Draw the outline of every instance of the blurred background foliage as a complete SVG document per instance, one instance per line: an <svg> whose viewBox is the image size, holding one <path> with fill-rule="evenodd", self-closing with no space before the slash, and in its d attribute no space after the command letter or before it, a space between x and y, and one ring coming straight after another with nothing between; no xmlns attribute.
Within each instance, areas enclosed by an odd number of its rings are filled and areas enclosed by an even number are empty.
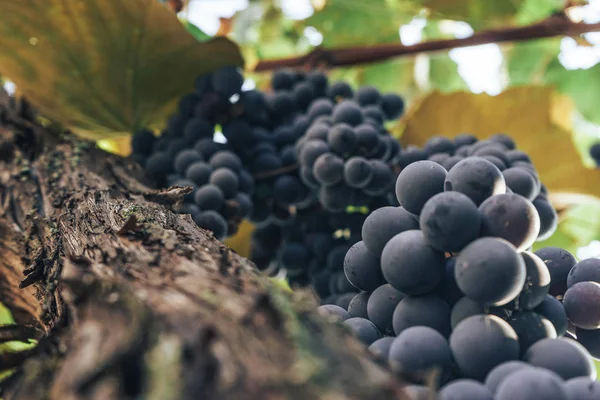
<svg viewBox="0 0 600 400"><path fill-rule="evenodd" d="M100 147L126 156L130 150L126 133L145 124L159 128L196 75L228 63L240 64L242 54L247 74L246 88L258 87L268 91L270 72L254 73L253 68L261 60L303 55L318 47L331 48L399 43L410 45L432 40L465 38L484 30L526 26L566 14L573 22L600 23L600 0L511 0L501 1L455 0L116 0L89 1L85 8L67 7L78 2L49 0L44 13L27 5L35 0L0 0L0 43L4 57L0 56L0 73L6 77L6 89L26 95L44 115L88 137L96 138ZM505 44L489 44L402 57L382 62L328 70L332 79L344 79L354 86L369 85L404 95L409 106L406 116L391 128L405 143L421 143L434 134L453 136L466 130L483 137L500 129L515 137L519 145L531 153L544 180L548 181L562 220L557 234L548 241L583 256L600 256L600 188L600 174L588 153L590 146L600 140L600 62L600 33L596 32L574 37L560 37ZM229 242L243 254L247 254L249 226ZM77 17L59 23L48 19L49 10L77 13ZM10 24L16 13L37 24ZM63 51L49 55L47 43L60 43ZM100 22L112 20L121 25L116 42L114 26ZM77 85L87 77L93 76L92 84ZM175 24L175 7L181 24ZM238 44L237 50L223 36Z"/></svg>

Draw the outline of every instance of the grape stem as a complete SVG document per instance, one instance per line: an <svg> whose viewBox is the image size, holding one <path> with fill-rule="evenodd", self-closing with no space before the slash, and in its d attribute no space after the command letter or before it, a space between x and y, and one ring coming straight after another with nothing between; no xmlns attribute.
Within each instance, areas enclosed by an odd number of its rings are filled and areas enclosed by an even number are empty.
<svg viewBox="0 0 600 400"><path fill-rule="evenodd" d="M254 68L254 72L266 71L286 67L303 67L314 68L318 66L337 67L376 62L382 61L397 57L421 53L432 52L492 43L516 42L561 36L576 36L584 33L600 31L600 23L589 24L573 22L562 12L538 23L522 27L514 27L482 31L474 34L468 38L429 41L408 46L400 44L386 44L374 46L359 46L346 48L332 49L317 48L303 56L260 61Z"/></svg>

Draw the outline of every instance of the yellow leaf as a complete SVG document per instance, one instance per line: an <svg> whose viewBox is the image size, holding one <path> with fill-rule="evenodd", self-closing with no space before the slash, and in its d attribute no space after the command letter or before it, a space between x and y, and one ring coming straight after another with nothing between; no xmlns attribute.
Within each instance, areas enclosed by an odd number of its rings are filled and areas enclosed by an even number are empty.
<svg viewBox="0 0 600 400"><path fill-rule="evenodd" d="M125 157L130 155L132 151L131 142L130 136L121 137L112 139L103 139L96 142L97 146L101 149L111 153Z"/></svg>
<svg viewBox="0 0 600 400"><path fill-rule="evenodd" d="M474 134L479 138L485 138L495 133L504 132L514 138L519 149L529 154L542 179L552 194L561 195L567 192L600 197L600 170L584 168L582 160L573 143L570 130L573 107L572 103L546 87L518 87L507 91L497 96L479 95L461 92L449 94L433 93L414 106L404 120L401 139L402 144L423 145L432 135L442 135L451 138L466 132ZM586 199L586 196L573 196L572 200Z"/></svg>
<svg viewBox="0 0 600 400"><path fill-rule="evenodd" d="M247 258L250 256L251 244L251 236L255 229L255 227L250 221L244 220L240 225L239 229L236 235L226 239L224 242L225 244L234 250L240 255Z"/></svg>
<svg viewBox="0 0 600 400"><path fill-rule="evenodd" d="M155 127L162 123L175 108L178 98L192 89L194 80L198 75L212 71L224 65L242 65L243 61L236 45L224 37L202 43L194 39L166 6L154 0L0 0L0 73L16 83L20 91L47 117L62 123L81 136L94 140L121 136L141 127Z"/></svg>

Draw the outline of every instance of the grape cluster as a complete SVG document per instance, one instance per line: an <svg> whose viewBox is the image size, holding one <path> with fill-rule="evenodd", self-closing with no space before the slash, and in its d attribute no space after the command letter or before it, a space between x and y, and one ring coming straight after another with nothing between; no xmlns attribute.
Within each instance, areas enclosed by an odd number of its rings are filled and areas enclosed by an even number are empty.
<svg viewBox="0 0 600 400"><path fill-rule="evenodd" d="M214 236L220 240L235 233L240 222L251 214L253 207L254 179L240 158L229 145L214 141L215 129L216 124L228 119L234 105L230 99L240 95L244 79L241 73L234 67L224 67L211 74L200 77L196 82L194 92L183 97L179 103L179 112L171 117L163 134L158 138L149 130L143 129L135 133L132 138L133 159L142 165L147 173L159 186L179 186L190 187L194 190L185 197L183 203L177 206L177 212L190 214L198 225L213 232Z"/></svg>
<svg viewBox="0 0 600 400"><path fill-rule="evenodd" d="M549 399L598 398L600 391L592 358L600 358L600 259L591 259L579 261L564 249L548 247L531 252L532 243L548 238L557 228L557 215L547 199L547 192L527 154L516 149L513 140L507 135L497 134L482 142L470 135L461 135L452 140L436 136L421 148L410 146L400 152L399 159L402 169L396 180L395 192L400 206L385 206L375 210L364 220L360 240L353 244L344 257L344 273L356 292L345 308L344 295L328 300L319 310L342 322L380 358L413 385L406 389L415 399L428 398L431 382L438 389L439 399ZM588 392L597 397L584 397Z"/></svg>

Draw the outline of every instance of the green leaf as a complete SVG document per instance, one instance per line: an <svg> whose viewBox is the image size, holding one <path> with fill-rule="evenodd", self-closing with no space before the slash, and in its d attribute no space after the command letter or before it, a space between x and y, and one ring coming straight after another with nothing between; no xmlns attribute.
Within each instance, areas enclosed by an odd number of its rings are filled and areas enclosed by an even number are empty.
<svg viewBox="0 0 600 400"><path fill-rule="evenodd" d="M399 42L399 31L400 25L410 21L417 11L413 4L407 1L373 0L364 1L360 0L328 0L323 8L304 21L305 25L314 27L323 34L323 47L351 46L384 43Z"/></svg>
<svg viewBox="0 0 600 400"><path fill-rule="evenodd" d="M201 44L190 35L172 12L163 5L154 0L0 0L0 73L15 82L20 91L47 117L63 124L81 136L95 140L125 135L143 126L158 127L174 109L179 98L193 87L194 80L198 75L213 71L223 65L242 65L243 61L236 45L222 37Z"/></svg>
<svg viewBox="0 0 600 400"><path fill-rule="evenodd" d="M190 34L199 41L203 42L208 40L212 38L213 37L209 35L203 31L198 27L184 18L180 18L180 20L183 25Z"/></svg>
<svg viewBox="0 0 600 400"><path fill-rule="evenodd" d="M525 0L519 9L515 17L517 24L525 25L540 21L550 16L556 12L562 10L565 4L565 0Z"/></svg>
<svg viewBox="0 0 600 400"><path fill-rule="evenodd" d="M414 65L414 58L401 58L392 60L381 62L365 66L359 75L358 85L363 86L369 85L377 88L384 93L389 92L395 92L402 95L408 89L413 85Z"/></svg>
<svg viewBox="0 0 600 400"><path fill-rule="evenodd" d="M477 29L484 27L496 26L500 24L506 24L506 20L513 16L517 11L519 6L524 0L489 0L485 1L479 0L421 0L421 4L433 11L433 16L437 18L442 17L449 19L464 21L470 24Z"/></svg>
<svg viewBox="0 0 600 400"><path fill-rule="evenodd" d="M442 92L449 92L467 90L468 86L464 80L460 75L458 71L458 65L449 57L448 52L434 54L429 56L429 81L432 88L437 89Z"/></svg>
<svg viewBox="0 0 600 400"><path fill-rule="evenodd" d="M600 113L597 106L600 102L600 92L598 88L600 84L600 63L588 69L568 70L563 67L556 58L548 67L545 77L547 82L555 86L558 91L567 95L573 99L579 111L586 119L600 125Z"/></svg>
<svg viewBox="0 0 600 400"><path fill-rule="evenodd" d="M523 85L540 83L544 83L544 77L547 67L557 56L560 51L560 39L546 39L533 41L516 43L506 52L507 66L510 82L511 85Z"/></svg>

